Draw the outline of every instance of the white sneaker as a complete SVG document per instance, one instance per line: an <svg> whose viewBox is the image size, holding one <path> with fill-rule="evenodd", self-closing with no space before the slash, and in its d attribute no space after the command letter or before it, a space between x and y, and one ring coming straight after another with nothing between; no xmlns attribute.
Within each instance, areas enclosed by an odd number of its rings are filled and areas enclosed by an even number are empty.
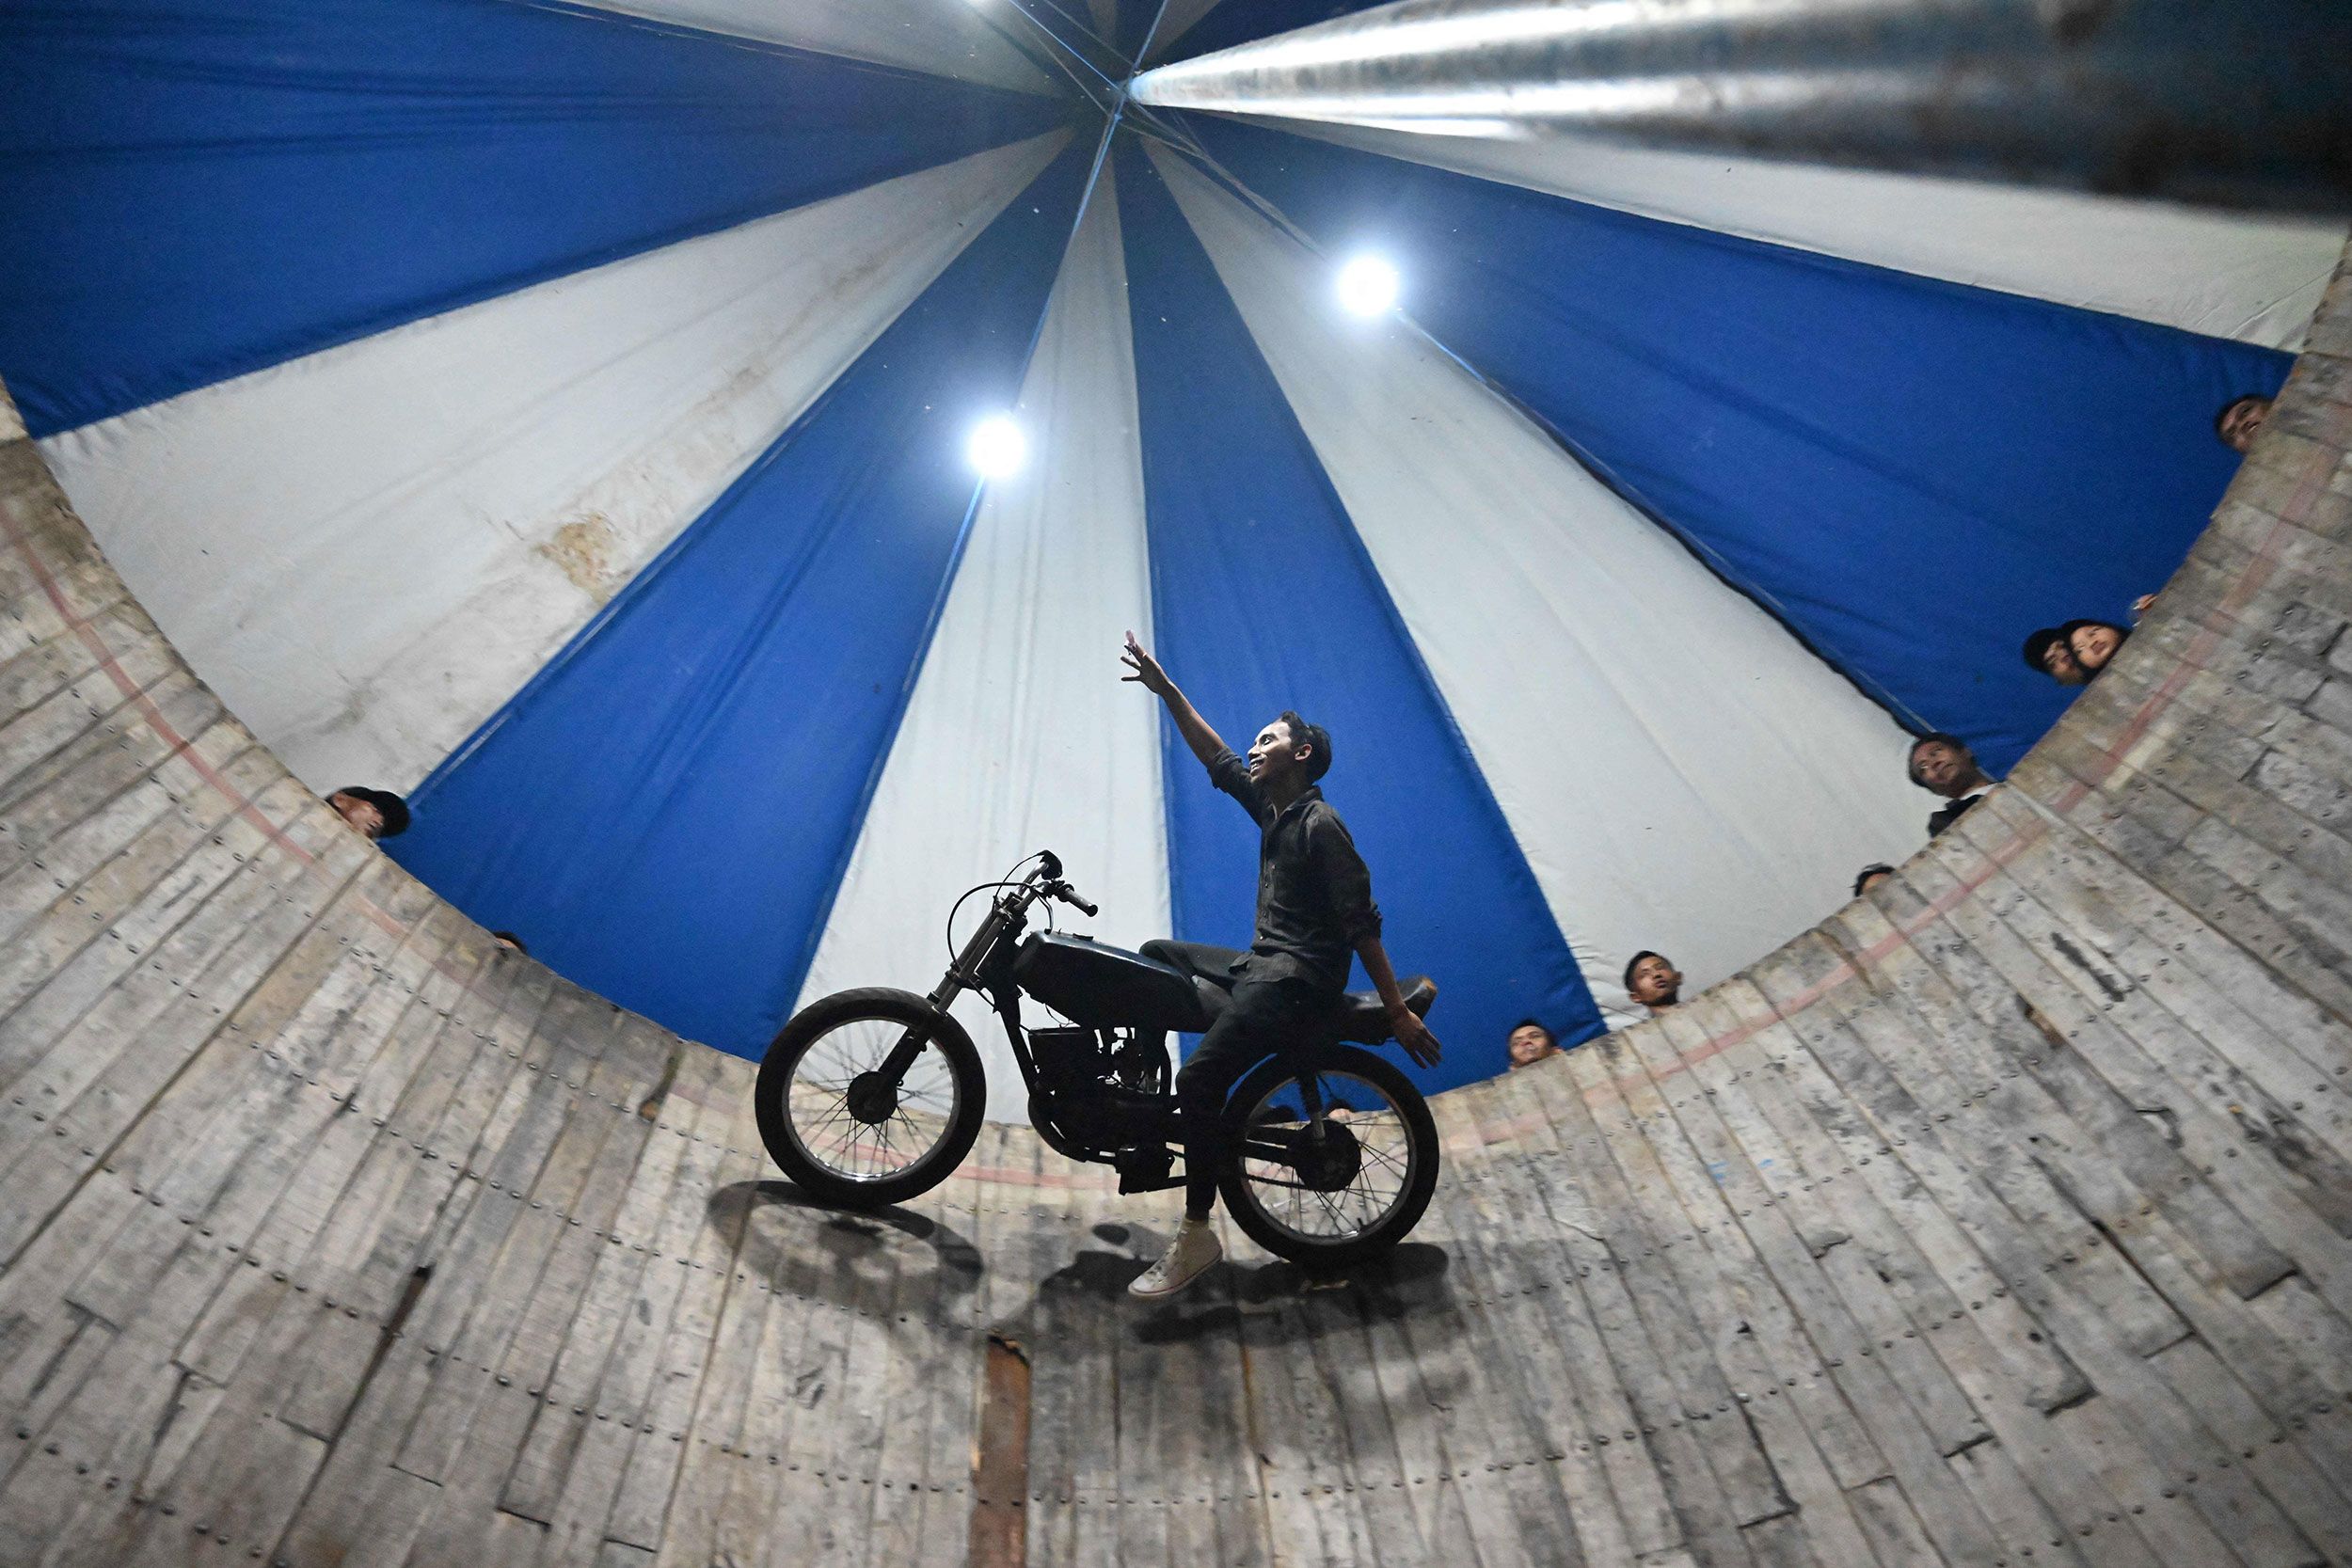
<svg viewBox="0 0 2352 1568"><path fill-rule="evenodd" d="M1174 1295L1192 1284L1222 1257L1221 1243L1209 1222L1184 1219L1164 1256L1129 1286L1129 1293L1136 1298L1157 1300Z"/></svg>

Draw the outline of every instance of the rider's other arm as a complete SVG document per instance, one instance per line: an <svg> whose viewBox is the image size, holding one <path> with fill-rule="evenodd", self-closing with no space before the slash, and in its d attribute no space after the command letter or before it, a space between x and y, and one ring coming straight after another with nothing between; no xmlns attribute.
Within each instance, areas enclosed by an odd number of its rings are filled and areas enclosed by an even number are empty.
<svg viewBox="0 0 2352 1568"><path fill-rule="evenodd" d="M1387 1008L1396 1039L1413 1060L1426 1068L1439 1060L1439 1046L1422 1020L1408 1008L1381 940L1382 917L1372 896L1370 873L1344 825L1330 812L1318 810L1311 817L1310 833L1316 864L1324 879L1328 904Z"/></svg>

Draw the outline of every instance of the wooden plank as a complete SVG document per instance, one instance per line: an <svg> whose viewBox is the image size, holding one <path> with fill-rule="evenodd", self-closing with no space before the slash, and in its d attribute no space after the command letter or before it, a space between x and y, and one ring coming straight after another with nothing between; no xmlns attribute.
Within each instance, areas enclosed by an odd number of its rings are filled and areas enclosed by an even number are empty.
<svg viewBox="0 0 2352 1568"><path fill-rule="evenodd" d="M1806 1532L1819 1551L1842 1560L1867 1560L1867 1546L1846 1515L1841 1489L1893 1472L1927 1516L1933 1535L1955 1560L1988 1555L1992 1539L1971 1503L1952 1486L1940 1458L1983 1430L1966 1408L1946 1441L1922 1423L1890 1364L1898 1345L1924 1352L1915 1329L1891 1327L1883 1341L1864 1335L1816 1265L1810 1248L1788 1221L1777 1185L1735 1165L1740 1156L1712 1109L1727 1067L1743 1057L1716 1055L1685 1075L1668 1016L1657 1028L1626 1032L1627 1055L1656 1071L1674 1071L1672 1100L1661 1079L1630 1087L1655 1108L1645 1123L1660 1130L1652 1139L1684 1205L1732 1280L1753 1338L1785 1351L1772 1369L1787 1398L1767 1387L1748 1394L1752 1417L1766 1433L1777 1466L1806 1514ZM1820 1445L1829 1468L1809 1460L1804 1438L1824 1429L1816 1412L1841 1395L1830 1411L1853 1429L1842 1443ZM1939 1389L1949 1386L1930 1357L1915 1370ZM1661 1135L1670 1124L1690 1140L1686 1145Z"/></svg>
<svg viewBox="0 0 2352 1568"><path fill-rule="evenodd" d="M674 1206L690 1212L700 1189L679 1187L678 1174L689 1145L687 1139L653 1128L652 1118L639 1118L647 1130L638 1163L609 1227L592 1228L589 1239L596 1254L592 1274L545 1386L542 1408L514 1463L500 1502L502 1509L548 1523L568 1469L591 1424L616 1419L604 1383L649 1263L644 1238L663 1233L664 1216ZM678 1077L689 1114L707 1093L713 1069L709 1053L697 1051L681 1061Z"/></svg>
<svg viewBox="0 0 2352 1568"><path fill-rule="evenodd" d="M608 1243L628 1249L637 1271L617 1336L595 1370L594 1402L575 1402L599 1418L582 1425L570 1465L548 1507L550 1550L569 1555L606 1537L629 1470L642 1463L650 1468L667 1461L672 1429L659 1426L660 1384L671 1347L670 1324L691 1270L677 1267L706 1223L706 1207L724 1148L723 1131L734 1116L736 1101L726 1092L716 1053L691 1053L662 1105L650 1150L668 1143L679 1146L670 1193L652 1238ZM648 1460L638 1457L646 1449L662 1450Z"/></svg>
<svg viewBox="0 0 2352 1568"><path fill-rule="evenodd" d="M1653 1453L1687 1547L1706 1560L1739 1563L1745 1556L1738 1527L1787 1510L1788 1502L1762 1454L1745 1434L1711 1418L1731 1409L1731 1396L1679 1314L1678 1287L1655 1278L1659 1236L1638 1221L1596 1117L1617 1113L1613 1095L1596 1093L1597 1070L1579 1072L1581 1053L1572 1053L1534 1083L1552 1121L1563 1180L1544 1183L1546 1206L1577 1266L1577 1281L1637 1420L1616 1441L1639 1441Z"/></svg>
<svg viewBox="0 0 2352 1568"><path fill-rule="evenodd" d="M1620 1402L1603 1407L1597 1418L1585 1388L1597 1369L1590 1359L1598 1343L1588 1323L1566 1309L1582 1305L1570 1287L1551 1288L1565 1262L1548 1226L1530 1225L1523 1216L1541 1202L1528 1188L1533 1162L1514 1151L1479 1162L1487 1168L1465 1170L1457 1160L1449 1177L1476 1222L1466 1225L1455 1268L1466 1275L1454 1288L1475 1287L1490 1303L1498 1350L1521 1370L1534 1435L1543 1445L1543 1459L1558 1465L1583 1558L1590 1562L1629 1560L1643 1551L1678 1543L1678 1536L1654 1470L1634 1464L1628 1485L1636 1506L1623 1509L1594 1435L1621 1431L1629 1418ZM1618 1453L1637 1460L1632 1445L1616 1444Z"/></svg>
<svg viewBox="0 0 2352 1568"><path fill-rule="evenodd" d="M2333 1209L2326 1192L2286 1166L2268 1165L2271 1176L2234 1156L2244 1145L2230 1107L2239 1104L2201 1050L2171 1033L2134 1037L2116 1026L2108 1011L2057 969L2058 956L2037 953L2023 935L1986 910L1963 903L1947 909L1944 917L1969 952L1995 969L2051 1048L2023 1064L2055 1093L2082 1104L2106 1085L2193 1165L2196 1180L2210 1181L2269 1242L2324 1280L2342 1271L2336 1232L2310 1208ZM1921 896L1943 902L1952 879L1932 859L1907 867L1902 877ZM2117 1146L2128 1152L2145 1145L2136 1140ZM2170 1187L2182 1190L2185 1173L2170 1178Z"/></svg>
<svg viewBox="0 0 2352 1568"><path fill-rule="evenodd" d="M2184 941L2160 948L2087 886L2057 872L2073 873L2077 863L2106 859L2093 847L2073 839L2067 865L2056 866L2057 845L2018 857L2004 874L2078 938L2076 968L2105 993L2135 1032L2185 1033L2227 1065L2233 1088L2280 1104L2275 1134L2312 1148L2313 1161L2328 1161L2332 1184L2352 1193L2352 1167L2342 1164L2352 1137L2352 1101L2309 1093L2336 1062L2317 1066L2307 1054L2352 1055L2352 1030L2336 1024L2336 1039L2316 1009L2280 1024L2295 1040L2266 1027L2249 1009L2273 1006L2250 997L2245 1006L2225 995L2195 970ZM2308 1096L2309 1109L2298 1116L2282 1106ZM2201 950L2199 957L2218 963L2217 954Z"/></svg>
<svg viewBox="0 0 2352 1568"><path fill-rule="evenodd" d="M1804 1307L1809 1333L1824 1355L1853 1363L1872 1341L1880 1342L1878 1363L1928 1429L1939 1451L1947 1454L1982 1438L1985 1423L1921 1335L1933 1336L1959 1313L1947 1291L1933 1291L1921 1302L1907 1301L1891 1272L1854 1266L1853 1227L1818 1189L1803 1161L1759 1114L1741 1080L1754 1077L1768 1050L1787 1048L1784 1039L1742 1046L1736 1062L1707 1055L1713 1040L1738 1028L1730 1011L1704 997L1661 1019L1655 1048L1674 1050L1670 1068L1702 1053L1703 1064L1692 1072L1700 1093L1682 1117L1711 1177L1761 1225L1768 1244L1766 1266L1777 1276L1788 1275ZM1869 1240L1884 1254L1909 1251L1898 1229L1874 1224ZM1913 1288L1925 1270L1906 1265L1901 1285Z"/></svg>
<svg viewBox="0 0 2352 1568"><path fill-rule="evenodd" d="M430 1256L437 1282L420 1300L412 1321L414 1332L447 1354L431 1401L413 1425L397 1462L409 1472L448 1484L458 1453L489 1396L481 1370L501 1355L561 1226L549 1212L572 1208L615 1118L584 1109L578 1096L551 1074L528 1074L515 1085L525 1104L491 1161L463 1221ZM580 1004L578 994L560 990L541 1020L542 1033L527 1050L545 1050L548 1037L587 1026L611 1032L611 1014ZM441 1287L442 1277L463 1283Z"/></svg>
<svg viewBox="0 0 2352 1568"><path fill-rule="evenodd" d="M1767 1129L1797 1151L1798 1178L1782 1188L1785 1204L1817 1194L1825 1205L1807 1231L1827 1268L1851 1296L1882 1284L1904 1298L1920 1333L2002 1442L2031 1460L2030 1471L2045 1506L2068 1520L2094 1523L2103 1494L2090 1469L2036 1413L2082 1399L2090 1386L2072 1364L2053 1353L2042 1328L1947 1230L1951 1222L1867 1142L1843 1150L1823 1136L1786 1085L1804 1046L1752 991L1724 987L1693 1006L1722 1009L1721 1024L1754 1028L1764 1064L1717 1090L1718 1108L1766 1112L1754 1136ZM2154 1561L2128 1534L2109 1534L2093 1560L2121 1564ZM1976 1293L1953 1294L1947 1276Z"/></svg>

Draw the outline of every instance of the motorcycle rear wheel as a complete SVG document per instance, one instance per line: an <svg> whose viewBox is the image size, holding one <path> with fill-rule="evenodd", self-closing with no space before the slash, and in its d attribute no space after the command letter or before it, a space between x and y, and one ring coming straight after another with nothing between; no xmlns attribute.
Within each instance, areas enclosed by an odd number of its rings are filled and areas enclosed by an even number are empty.
<svg viewBox="0 0 2352 1568"><path fill-rule="evenodd" d="M821 1202L843 1207L880 1207L907 1200L946 1180L969 1151L980 1130L986 1100L984 1070L976 1047L960 1024L918 995L892 988L861 988L826 996L789 1019L762 1059L755 1091L758 1132L771 1157L798 1186ZM882 1086L875 1070L909 1028L925 1032L920 1052L898 1085Z"/></svg>
<svg viewBox="0 0 2352 1568"><path fill-rule="evenodd" d="M1399 1243L1418 1223L1433 1196L1439 1169L1439 1145L1434 1119L1422 1096L1396 1066L1369 1051L1337 1044L1291 1053L1261 1065L1244 1079L1227 1102L1226 1137L1234 1153L1218 1172L1220 1192L1235 1223L1265 1250L1310 1269L1333 1270L1353 1266ZM1311 1147L1297 1081L1312 1074L1325 1107L1343 1106L1347 1117L1327 1118L1325 1146ZM1285 1164L1245 1149L1244 1140L1292 1143L1299 1164Z"/></svg>

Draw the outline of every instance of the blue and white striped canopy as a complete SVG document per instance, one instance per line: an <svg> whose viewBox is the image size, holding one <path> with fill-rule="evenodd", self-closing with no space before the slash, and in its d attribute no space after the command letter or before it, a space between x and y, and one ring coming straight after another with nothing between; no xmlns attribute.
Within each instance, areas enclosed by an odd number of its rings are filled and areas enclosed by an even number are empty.
<svg viewBox="0 0 2352 1568"><path fill-rule="evenodd" d="M1499 1070L1510 1024L1533 1015L1575 1040L1625 1015L1625 958L1663 949L1700 985L1724 976L1840 904L1856 867L1915 848L1931 801L1903 779L1906 729L1957 731L1998 771L2049 724L2067 694L2023 667L2023 632L2079 613L2115 618L2176 567L2233 467L2210 421L2231 395L2274 389L2344 238L2342 227L1985 184L1635 149L1359 96L1227 90L1331 45L1327 0L112 0L0 10L0 373L111 560L200 674L310 784L407 790L418 818L393 853L461 907L581 982L688 1035L755 1055L801 1000L850 984L931 985L954 895L1045 847L1101 904L1100 937L1248 941L1256 839L1116 662L1132 627L1236 744L1291 707L1334 734L1327 789L1368 856L1396 962L1439 977L1440 1087ZM1333 273L1361 252L1396 268L1400 309L1367 318L1338 308ZM974 425L1002 413L1026 435L1027 466L982 482L964 450ZM992 1109L1017 1115L1017 1084L997 1071Z"/></svg>

